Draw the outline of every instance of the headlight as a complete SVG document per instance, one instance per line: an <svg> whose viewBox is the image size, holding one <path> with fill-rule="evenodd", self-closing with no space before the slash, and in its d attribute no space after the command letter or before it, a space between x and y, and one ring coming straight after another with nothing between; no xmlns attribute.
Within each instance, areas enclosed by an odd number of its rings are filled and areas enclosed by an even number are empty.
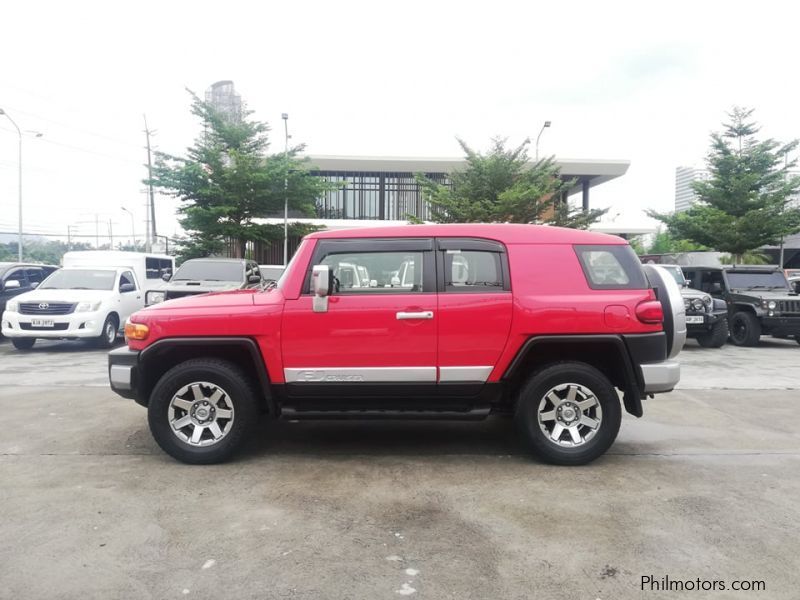
<svg viewBox="0 0 800 600"><path fill-rule="evenodd" d="M163 302L165 299L165 291L151 291L146 293L146 305L151 305Z"/></svg>
<svg viewBox="0 0 800 600"><path fill-rule="evenodd" d="M85 301L77 304L75 312L92 312L97 311L102 301L91 302Z"/></svg>
<svg viewBox="0 0 800 600"><path fill-rule="evenodd" d="M684 305L686 310L690 310L691 308L691 300L687 298L684 298Z"/></svg>
<svg viewBox="0 0 800 600"><path fill-rule="evenodd" d="M696 298L692 300L692 306L693 310L698 311L703 311L705 307L705 305L702 299L700 298Z"/></svg>
<svg viewBox="0 0 800 600"><path fill-rule="evenodd" d="M5 310L12 312L18 312L19 304L17 300L10 300L6 302L6 306Z"/></svg>
<svg viewBox="0 0 800 600"><path fill-rule="evenodd" d="M776 308L777 304L775 301L769 301L767 306L769 310L773 310Z"/></svg>
<svg viewBox="0 0 800 600"><path fill-rule="evenodd" d="M704 295L702 299L704 303L707 307L711 307L712 305L712 297L709 295Z"/></svg>

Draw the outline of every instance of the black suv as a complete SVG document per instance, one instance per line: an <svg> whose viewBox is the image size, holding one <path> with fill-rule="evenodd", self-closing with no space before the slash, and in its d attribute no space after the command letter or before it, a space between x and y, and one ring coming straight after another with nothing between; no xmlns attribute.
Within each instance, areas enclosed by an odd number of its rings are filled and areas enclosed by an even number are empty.
<svg viewBox="0 0 800 600"><path fill-rule="evenodd" d="M212 292L259 287L262 283L262 275L258 264L251 260L241 259L213 258L199 258L185 261L170 278L168 274L163 277L168 283L158 289L147 291L145 303L148 306L172 299Z"/></svg>
<svg viewBox="0 0 800 600"><path fill-rule="evenodd" d="M0 317L5 309L6 302L13 297L34 289L48 276L60 267L50 265L18 263L8 262L0 262Z"/></svg>
<svg viewBox="0 0 800 600"><path fill-rule="evenodd" d="M718 348L724 345L729 337L728 314L726 302L718 298L713 298L707 293L690 287L691 281L684 278L683 267L673 264L659 264L671 274L680 287L685 309L686 319L687 337L695 338L702 347L709 348Z"/></svg>
<svg viewBox="0 0 800 600"><path fill-rule="evenodd" d="M728 308L730 335L731 342L739 346L756 346L762 333L779 338L795 338L800 344L800 297L790 287L783 271L775 266L758 266L748 265L731 267L684 267L684 272L693 287L725 301Z"/></svg>

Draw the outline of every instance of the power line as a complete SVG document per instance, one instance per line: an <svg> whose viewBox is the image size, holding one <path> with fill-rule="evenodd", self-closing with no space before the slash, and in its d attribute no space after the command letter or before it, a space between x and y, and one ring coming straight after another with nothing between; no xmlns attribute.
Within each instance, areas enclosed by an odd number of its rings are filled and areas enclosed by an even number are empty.
<svg viewBox="0 0 800 600"><path fill-rule="evenodd" d="M46 138L38 138L38 141L42 143L52 144L70 149L95 155L110 159L133 164L142 165L139 161L103 153L93 150L59 142ZM14 133L14 131L0 126L0 130Z"/></svg>

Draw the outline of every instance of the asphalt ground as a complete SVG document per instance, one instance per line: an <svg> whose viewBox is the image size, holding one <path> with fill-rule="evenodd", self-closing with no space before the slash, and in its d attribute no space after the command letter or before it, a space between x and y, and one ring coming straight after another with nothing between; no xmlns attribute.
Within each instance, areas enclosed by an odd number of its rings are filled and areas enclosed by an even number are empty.
<svg viewBox="0 0 800 600"><path fill-rule="evenodd" d="M625 417L619 437L607 455L587 467L569 468L546 466L527 456L510 421L498 418L476 423L350 422L262 422L242 454L229 464L206 467L185 466L164 455L149 436L145 409L112 393L106 385L105 353L76 342L41 342L29 353L16 352L7 341L0 344L0 598L337 598L615 599L670 598L799 599L800 498L800 344L766 338L758 348L701 349L691 340L680 356L684 375L679 390L646 402L644 418ZM656 591L641 578L701 586L716 582L716 591ZM761 581L765 591L731 591L734 581Z"/></svg>

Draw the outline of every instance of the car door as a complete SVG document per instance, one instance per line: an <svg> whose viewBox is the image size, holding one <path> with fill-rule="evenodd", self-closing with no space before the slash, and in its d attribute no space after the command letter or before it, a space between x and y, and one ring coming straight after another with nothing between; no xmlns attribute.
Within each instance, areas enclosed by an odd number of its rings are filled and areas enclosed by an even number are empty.
<svg viewBox="0 0 800 600"><path fill-rule="evenodd" d="M444 388L449 384L458 384L463 391L463 385L474 385L477 393L488 379L507 342L512 320L512 299L510 275L505 247L498 242L480 239L440 238L436 240L438 281L438 353L439 381Z"/></svg>
<svg viewBox="0 0 800 600"><path fill-rule="evenodd" d="M3 278L2 297L0 309L4 308L6 302L17 295L27 292L31 290L24 268L16 268L8 271ZM15 281L19 283L19 287L8 287L7 283L10 281Z"/></svg>
<svg viewBox="0 0 800 600"><path fill-rule="evenodd" d="M317 242L301 295L296 300L286 300L282 322L282 345L285 377L289 396L330 395L331 386L347 384L346 394L385 395L433 392L436 388L437 304L433 239L342 239L330 240L322 239ZM312 265L328 265L339 284L329 298L326 312L313 312L309 281ZM404 284L397 281L396 273L405 262L413 263L415 275ZM356 279L353 272L362 274Z"/></svg>
<svg viewBox="0 0 800 600"><path fill-rule="evenodd" d="M144 306L143 301L143 295L136 277L132 271L125 271L120 274L119 281L117 288L119 296L119 307L120 323L123 324L130 315ZM133 290L122 292L122 286L128 284L133 285Z"/></svg>

